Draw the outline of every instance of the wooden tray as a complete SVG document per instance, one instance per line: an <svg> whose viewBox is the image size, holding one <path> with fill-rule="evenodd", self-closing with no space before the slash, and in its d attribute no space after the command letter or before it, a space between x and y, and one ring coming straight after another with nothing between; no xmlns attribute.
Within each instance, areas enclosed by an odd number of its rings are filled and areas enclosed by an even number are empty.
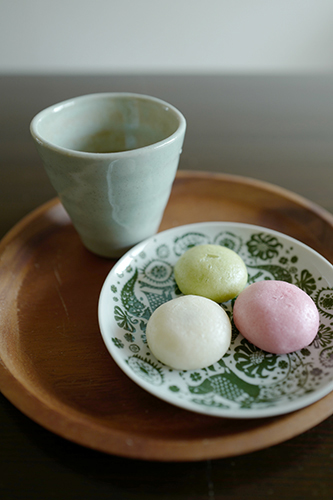
<svg viewBox="0 0 333 500"><path fill-rule="evenodd" d="M114 262L91 254L82 245L59 201L55 199L41 207L25 218L10 231L0 244L0 387L4 395L27 416L57 434L82 445L116 455L147 460L184 461L218 458L247 453L273 445L293 437L318 424L333 413L333 392L309 407L287 415L264 419L240 420L217 418L189 412L170 405L148 394L129 379L116 365L108 353L101 338L97 318L97 308L100 289ZM333 215L299 196L265 183L235 176L186 172L179 171L160 230L192 222L223 220L259 224L288 234L310 245L333 263Z"/></svg>

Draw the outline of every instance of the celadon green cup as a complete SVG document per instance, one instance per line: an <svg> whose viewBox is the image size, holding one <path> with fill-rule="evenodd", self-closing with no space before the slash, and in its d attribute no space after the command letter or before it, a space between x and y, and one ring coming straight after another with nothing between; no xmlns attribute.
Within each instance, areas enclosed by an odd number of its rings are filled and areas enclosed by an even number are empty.
<svg viewBox="0 0 333 500"><path fill-rule="evenodd" d="M181 112L171 105L154 97L129 93L100 93L77 97L54 105L38 113L31 122L30 130L48 176L83 243L87 249L101 256L112 258L117 258L134 245L157 232L169 197L178 166L186 129L186 121Z"/></svg>

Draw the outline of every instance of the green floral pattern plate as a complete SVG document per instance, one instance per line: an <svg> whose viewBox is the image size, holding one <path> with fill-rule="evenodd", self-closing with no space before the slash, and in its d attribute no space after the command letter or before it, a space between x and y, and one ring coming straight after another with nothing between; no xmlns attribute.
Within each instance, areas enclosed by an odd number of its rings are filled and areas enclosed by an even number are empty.
<svg viewBox="0 0 333 500"><path fill-rule="evenodd" d="M137 384L155 396L184 409L215 416L235 418L252 418L273 416L294 411L315 402L333 390L333 266L315 251L295 239L269 229L248 224L221 222L207 222L187 225L167 230L135 246L117 262L105 280L99 299L99 322L102 336L108 350L116 363ZM275 355L260 350L243 338L232 322L234 300L221 304L231 319L233 328L231 345L227 353L215 364L199 370L181 371L171 369L154 358L147 345L145 333L148 320L153 311L161 304L180 295L173 273L173 268L179 257L190 247L205 243L214 243L233 249L242 257L248 268L249 284L261 280L284 280L301 288L313 299L320 313L320 326L316 337L311 345L299 351L285 355Z"/></svg>

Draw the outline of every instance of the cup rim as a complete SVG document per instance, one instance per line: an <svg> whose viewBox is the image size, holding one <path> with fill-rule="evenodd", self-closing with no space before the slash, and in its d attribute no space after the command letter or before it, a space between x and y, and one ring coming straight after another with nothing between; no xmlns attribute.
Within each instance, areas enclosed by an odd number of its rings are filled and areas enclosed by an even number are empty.
<svg viewBox="0 0 333 500"><path fill-rule="evenodd" d="M100 92L81 95L61 101L45 108L36 114L30 122L30 132L33 138L38 144L56 152L77 157L95 159L103 159L119 157L124 157L141 154L144 154L147 150L160 148L172 142L185 132L187 124L184 116L176 107L161 99L150 95L128 92ZM38 124L45 116L56 112L65 107L72 106L79 101L95 99L102 99L108 97L122 97L133 98L151 101L158 103L174 113L178 119L178 127L171 135L160 141L142 147L124 151L104 153L81 151L59 146L44 138L37 130Z"/></svg>

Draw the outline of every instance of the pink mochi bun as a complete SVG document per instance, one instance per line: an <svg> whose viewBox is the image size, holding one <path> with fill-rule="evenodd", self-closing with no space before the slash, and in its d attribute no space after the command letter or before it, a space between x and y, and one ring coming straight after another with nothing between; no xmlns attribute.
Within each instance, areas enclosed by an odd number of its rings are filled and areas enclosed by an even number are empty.
<svg viewBox="0 0 333 500"><path fill-rule="evenodd" d="M319 313L313 301L306 293L296 286L282 281L267 280L254 283L243 290L236 299L233 311L234 322L237 328L246 339L259 348L265 351L276 354L286 354L303 348L313 341L318 331L319 325Z"/></svg>

